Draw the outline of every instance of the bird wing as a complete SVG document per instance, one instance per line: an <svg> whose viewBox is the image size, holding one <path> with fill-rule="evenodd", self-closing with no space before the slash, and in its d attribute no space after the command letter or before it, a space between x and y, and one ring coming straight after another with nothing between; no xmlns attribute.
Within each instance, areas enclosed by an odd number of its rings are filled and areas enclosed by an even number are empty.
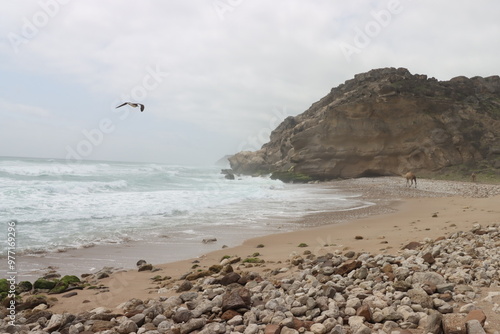
<svg viewBox="0 0 500 334"><path fill-rule="evenodd" d="M126 102L116 107L117 108L121 107L128 104L128 102Z"/></svg>

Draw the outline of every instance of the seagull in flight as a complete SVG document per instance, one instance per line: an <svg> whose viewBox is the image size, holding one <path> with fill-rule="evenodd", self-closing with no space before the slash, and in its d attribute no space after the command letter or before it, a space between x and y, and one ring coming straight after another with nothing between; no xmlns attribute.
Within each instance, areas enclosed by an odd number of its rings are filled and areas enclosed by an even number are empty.
<svg viewBox="0 0 500 334"><path fill-rule="evenodd" d="M130 102L126 102L116 107L117 108L119 108L125 105L128 105L135 108L138 107L140 107L141 112L143 112L145 107L144 106L143 104Z"/></svg>

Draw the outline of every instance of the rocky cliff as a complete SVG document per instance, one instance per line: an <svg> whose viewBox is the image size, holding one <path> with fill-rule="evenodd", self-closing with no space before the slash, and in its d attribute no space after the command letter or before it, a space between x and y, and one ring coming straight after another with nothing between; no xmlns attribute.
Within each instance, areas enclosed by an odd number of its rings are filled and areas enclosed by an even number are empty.
<svg viewBox="0 0 500 334"><path fill-rule="evenodd" d="M462 164L472 166L485 162L500 167L500 76L466 78L462 76L446 81L441 81L422 75L413 75L405 68L382 68L360 74L340 85L300 115L286 118L271 134L269 142L256 152L241 152L229 158L232 169L238 173L249 174L276 171L291 171L318 179L325 179L391 175L400 175L406 171L425 172L437 171L443 168Z"/></svg>

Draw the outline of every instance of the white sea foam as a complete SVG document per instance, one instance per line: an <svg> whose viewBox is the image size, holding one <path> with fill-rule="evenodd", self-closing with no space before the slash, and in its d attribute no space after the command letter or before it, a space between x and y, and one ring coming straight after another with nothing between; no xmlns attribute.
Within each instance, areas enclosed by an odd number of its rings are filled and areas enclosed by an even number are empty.
<svg viewBox="0 0 500 334"><path fill-rule="evenodd" d="M68 164L62 160L0 158L0 217L5 224L14 218L17 222L17 251L22 252L46 252L85 247L100 244L111 244L169 236L177 240L200 237L201 230L214 226L241 226L259 228L267 219L279 217L298 217L308 213L330 210L344 210L369 205L356 198L324 191L319 188L294 185L285 185L279 181L263 177L240 177L236 180L226 180L217 167L207 168L146 163L88 162Z"/></svg>

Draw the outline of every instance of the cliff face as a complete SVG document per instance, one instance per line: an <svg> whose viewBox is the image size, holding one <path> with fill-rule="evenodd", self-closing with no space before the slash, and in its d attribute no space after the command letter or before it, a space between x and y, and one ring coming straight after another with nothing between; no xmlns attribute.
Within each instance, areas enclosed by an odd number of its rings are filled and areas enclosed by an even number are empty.
<svg viewBox="0 0 500 334"><path fill-rule="evenodd" d="M500 160L500 76L466 78L457 77L447 81L441 81L422 75L412 75L407 69L383 68L360 74L331 90L331 92L300 115L286 118L272 133L269 142L256 152L241 152L228 159L234 172L248 174L273 171L292 171L321 179L401 174L407 171L436 171L449 166L464 164L473 165L480 161L488 160L492 164Z"/></svg>

